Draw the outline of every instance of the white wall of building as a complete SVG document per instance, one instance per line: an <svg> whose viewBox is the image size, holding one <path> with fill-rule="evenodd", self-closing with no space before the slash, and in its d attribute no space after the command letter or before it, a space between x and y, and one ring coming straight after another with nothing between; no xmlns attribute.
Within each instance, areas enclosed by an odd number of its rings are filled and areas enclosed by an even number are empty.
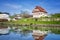
<svg viewBox="0 0 60 40"><path fill-rule="evenodd" d="M0 19L7 19L9 22L10 18L8 14L7 14L0 14Z"/></svg>
<svg viewBox="0 0 60 40"><path fill-rule="evenodd" d="M48 16L48 14L43 12L35 12L37 13L33 13L33 18L37 18L44 17Z"/></svg>

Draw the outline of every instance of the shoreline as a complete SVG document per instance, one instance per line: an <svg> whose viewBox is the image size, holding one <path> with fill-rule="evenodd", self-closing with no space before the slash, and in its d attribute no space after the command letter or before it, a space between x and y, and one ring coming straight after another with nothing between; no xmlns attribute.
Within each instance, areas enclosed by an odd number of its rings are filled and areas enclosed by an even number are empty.
<svg viewBox="0 0 60 40"><path fill-rule="evenodd" d="M47 27L53 27L51 26L56 27L60 27L60 24L8 24L7 27L8 25L13 26L36 26Z"/></svg>

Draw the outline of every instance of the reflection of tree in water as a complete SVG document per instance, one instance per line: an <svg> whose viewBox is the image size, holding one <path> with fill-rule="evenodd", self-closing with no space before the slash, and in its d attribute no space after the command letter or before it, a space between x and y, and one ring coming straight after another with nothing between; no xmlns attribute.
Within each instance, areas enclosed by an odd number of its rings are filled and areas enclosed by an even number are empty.
<svg viewBox="0 0 60 40"><path fill-rule="evenodd" d="M22 31L20 33L22 38L23 37L27 37L29 34L30 33L26 31Z"/></svg>
<svg viewBox="0 0 60 40"><path fill-rule="evenodd" d="M0 22L0 28L7 28L8 27L7 24L2 22L1 24Z"/></svg>

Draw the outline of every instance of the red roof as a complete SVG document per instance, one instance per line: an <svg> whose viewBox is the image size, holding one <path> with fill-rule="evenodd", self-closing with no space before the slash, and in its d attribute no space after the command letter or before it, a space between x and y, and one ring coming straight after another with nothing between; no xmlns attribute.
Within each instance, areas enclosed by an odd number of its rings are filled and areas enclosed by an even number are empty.
<svg viewBox="0 0 60 40"><path fill-rule="evenodd" d="M46 10L39 6L35 6L37 7L33 10L33 13L38 12L42 12L47 13Z"/></svg>

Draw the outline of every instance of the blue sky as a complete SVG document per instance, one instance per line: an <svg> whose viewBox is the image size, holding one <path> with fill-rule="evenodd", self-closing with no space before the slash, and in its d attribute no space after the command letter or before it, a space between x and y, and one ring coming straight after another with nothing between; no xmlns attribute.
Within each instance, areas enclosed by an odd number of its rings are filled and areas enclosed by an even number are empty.
<svg viewBox="0 0 60 40"><path fill-rule="evenodd" d="M7 12L11 14L11 15L16 14L18 14L22 11L20 10L27 11L28 11L32 14L31 11L32 13L32 11L35 7L36 6L40 6L46 10L49 14L54 13L60 13L60 0L0 0L0 12Z"/></svg>

